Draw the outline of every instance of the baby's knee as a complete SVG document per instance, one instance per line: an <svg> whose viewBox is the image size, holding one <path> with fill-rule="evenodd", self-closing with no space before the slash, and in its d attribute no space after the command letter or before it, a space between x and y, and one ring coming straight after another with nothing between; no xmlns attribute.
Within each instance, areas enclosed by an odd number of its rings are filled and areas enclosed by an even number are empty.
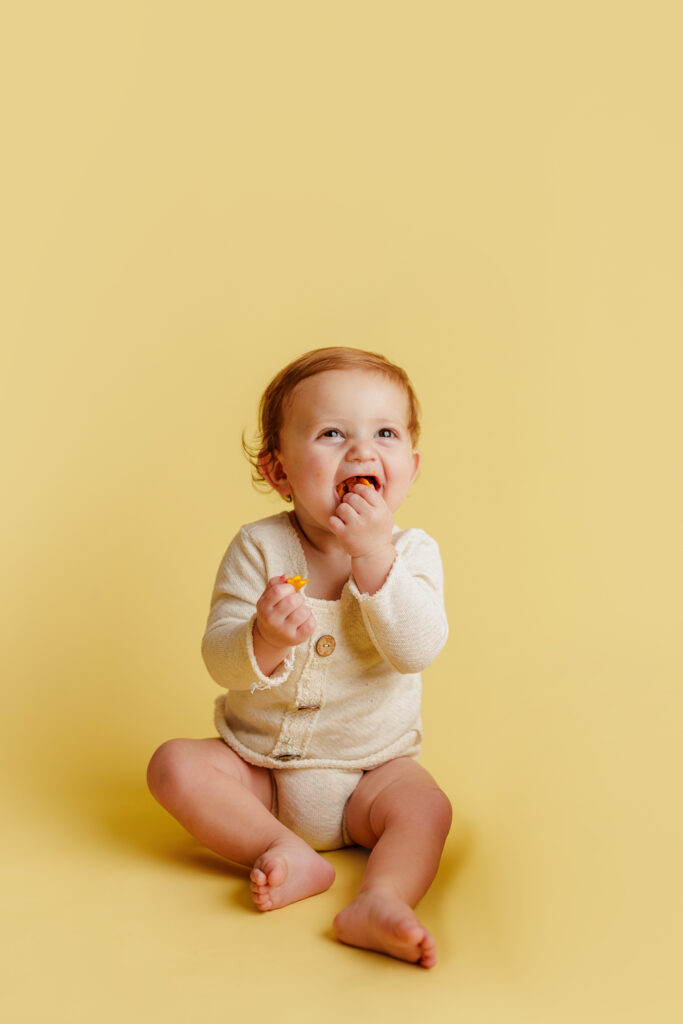
<svg viewBox="0 0 683 1024"><path fill-rule="evenodd" d="M422 819L433 831L445 838L450 830L453 814L451 802L445 793L435 783L412 787L405 793L404 801L405 812L418 820Z"/></svg>
<svg viewBox="0 0 683 1024"><path fill-rule="evenodd" d="M452 803L448 797L440 788L436 787L430 797L436 827L443 832L444 836L448 834L452 823L453 815Z"/></svg>
<svg viewBox="0 0 683 1024"><path fill-rule="evenodd" d="M175 739L164 742L154 753L149 763L147 771L147 783L151 793L160 803L165 804L176 794L183 785L187 773L188 761L188 741L181 739Z"/></svg>

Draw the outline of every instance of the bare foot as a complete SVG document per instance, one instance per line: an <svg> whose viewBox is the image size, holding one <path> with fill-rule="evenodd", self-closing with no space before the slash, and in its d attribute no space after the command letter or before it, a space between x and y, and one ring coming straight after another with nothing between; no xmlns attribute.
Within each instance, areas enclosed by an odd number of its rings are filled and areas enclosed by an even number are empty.
<svg viewBox="0 0 683 1024"><path fill-rule="evenodd" d="M367 891L358 894L351 904L339 913L334 920L334 930L338 939L347 944L377 951L429 968L436 964L436 951L435 940L428 931L421 926L412 908L398 897L385 892Z"/></svg>
<svg viewBox="0 0 683 1024"><path fill-rule="evenodd" d="M250 873L250 886L254 903L262 911L277 909L324 891L330 887L335 877L334 867L318 854L302 840L293 837L274 844L256 860Z"/></svg>

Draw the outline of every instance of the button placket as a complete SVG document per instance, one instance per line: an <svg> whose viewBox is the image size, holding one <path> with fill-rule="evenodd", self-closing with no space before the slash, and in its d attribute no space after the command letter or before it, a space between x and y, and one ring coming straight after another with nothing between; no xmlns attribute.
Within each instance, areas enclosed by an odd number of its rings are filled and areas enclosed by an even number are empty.
<svg viewBox="0 0 683 1024"><path fill-rule="evenodd" d="M279 761L294 761L307 756L311 737L323 703L324 688L329 666L329 656L335 649L336 643L331 634L324 633L316 641L309 641L308 655L300 676L296 694L289 708L284 714L278 739L270 755ZM319 645L324 654L318 650Z"/></svg>

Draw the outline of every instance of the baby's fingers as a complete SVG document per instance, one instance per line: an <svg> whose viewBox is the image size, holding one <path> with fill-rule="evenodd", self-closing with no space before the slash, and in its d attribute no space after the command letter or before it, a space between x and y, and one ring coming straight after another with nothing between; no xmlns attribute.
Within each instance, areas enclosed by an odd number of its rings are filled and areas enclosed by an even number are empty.
<svg viewBox="0 0 683 1024"><path fill-rule="evenodd" d="M348 502L345 501L339 505L335 511L334 516L344 524L359 520L359 512Z"/></svg>
<svg viewBox="0 0 683 1024"><path fill-rule="evenodd" d="M315 621L309 608L304 603L301 606L296 608L287 615L284 622L284 626L288 629L292 629L301 635L310 624L311 631L314 627Z"/></svg>
<svg viewBox="0 0 683 1024"><path fill-rule="evenodd" d="M284 574L268 580L266 587L261 596L261 600L265 600L269 603L274 604L284 596L293 593L292 585L287 583L287 578Z"/></svg>
<svg viewBox="0 0 683 1024"><path fill-rule="evenodd" d="M280 605L283 601L296 596L295 588L286 582L286 577L282 576L269 580L266 588L257 602L257 609L263 613L269 614ZM277 611L281 612L285 612L286 606L285 606Z"/></svg>
<svg viewBox="0 0 683 1024"><path fill-rule="evenodd" d="M316 626L316 621L310 610L307 617L297 628L297 634L300 640L306 639L314 633Z"/></svg>

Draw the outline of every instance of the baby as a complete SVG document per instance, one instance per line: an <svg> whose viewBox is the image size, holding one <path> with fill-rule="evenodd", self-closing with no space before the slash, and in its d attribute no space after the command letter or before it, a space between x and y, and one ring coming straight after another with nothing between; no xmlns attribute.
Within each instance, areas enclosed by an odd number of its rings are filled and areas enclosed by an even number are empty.
<svg viewBox="0 0 683 1024"><path fill-rule="evenodd" d="M420 529L399 530L393 520L418 472L418 403L405 372L381 356L350 348L327 348L309 352L276 375L261 399L260 440L252 455L256 475L292 504L292 509L245 526L230 545L218 571L202 652L210 674L227 692L216 701L216 725L221 738L168 741L154 753L147 776L152 794L194 837L226 859L249 868L252 897L259 910L273 910L328 889L334 880L334 867L317 852L357 844L371 850L360 892L334 919L335 935L343 942L430 967L436 963L436 944L413 910L435 877L452 818L449 800L418 761L421 737L419 672L435 659L447 639L441 564L437 544Z"/></svg>

